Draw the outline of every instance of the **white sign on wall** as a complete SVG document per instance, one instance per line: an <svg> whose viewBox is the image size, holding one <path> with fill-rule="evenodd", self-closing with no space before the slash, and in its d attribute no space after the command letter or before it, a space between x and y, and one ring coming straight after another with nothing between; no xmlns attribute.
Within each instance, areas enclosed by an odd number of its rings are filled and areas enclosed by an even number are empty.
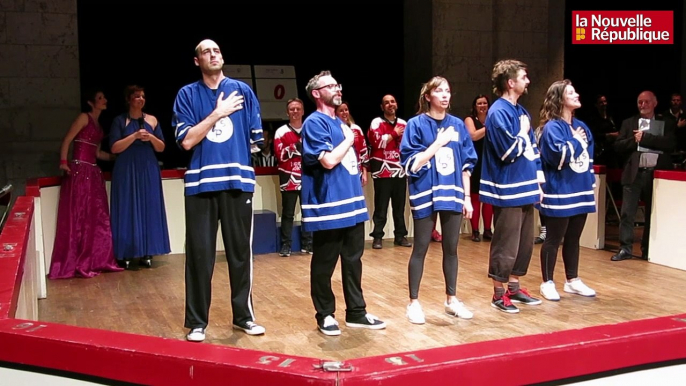
<svg viewBox="0 0 686 386"><path fill-rule="evenodd" d="M286 110L286 102L290 99L298 96L295 72L294 66L277 66L255 65L254 68L256 92L258 98L260 102L262 119L267 120L283 120L287 119Z"/></svg>
<svg viewBox="0 0 686 386"><path fill-rule="evenodd" d="M225 64L222 69L225 76L234 79L245 82L250 88L254 90L253 78L252 69L250 65L241 65Z"/></svg>

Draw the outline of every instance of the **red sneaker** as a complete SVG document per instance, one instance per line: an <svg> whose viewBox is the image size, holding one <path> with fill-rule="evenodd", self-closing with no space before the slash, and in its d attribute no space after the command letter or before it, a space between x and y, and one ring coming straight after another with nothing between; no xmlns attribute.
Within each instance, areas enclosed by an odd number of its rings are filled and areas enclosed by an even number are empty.
<svg viewBox="0 0 686 386"><path fill-rule="evenodd" d="M438 231L434 229L432 233L432 240L435 242L441 242L442 240L442 236Z"/></svg>

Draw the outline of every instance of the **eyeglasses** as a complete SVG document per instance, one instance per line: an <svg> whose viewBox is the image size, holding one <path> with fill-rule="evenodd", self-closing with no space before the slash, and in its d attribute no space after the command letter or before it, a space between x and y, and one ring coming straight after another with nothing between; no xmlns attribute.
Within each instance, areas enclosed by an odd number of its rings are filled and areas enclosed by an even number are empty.
<svg viewBox="0 0 686 386"><path fill-rule="evenodd" d="M332 91L342 91L342 85L340 84L329 84L331 85L326 85L315 89L317 90L321 89L326 88Z"/></svg>

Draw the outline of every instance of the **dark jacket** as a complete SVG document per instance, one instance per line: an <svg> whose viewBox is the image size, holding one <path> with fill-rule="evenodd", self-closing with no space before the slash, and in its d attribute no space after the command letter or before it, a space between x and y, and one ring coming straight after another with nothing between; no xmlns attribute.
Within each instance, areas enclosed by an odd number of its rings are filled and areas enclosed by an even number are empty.
<svg viewBox="0 0 686 386"><path fill-rule="evenodd" d="M635 141L634 136L634 130L637 130L640 116L636 115L626 119L622 123L618 137L614 145L615 150L619 155L624 157L623 170L621 181L622 185L627 185L634 182L638 170L641 152L637 150L638 145ZM675 145L675 138L676 126L673 119L666 119L660 114L656 114L653 121L651 119L651 129L656 121L664 122L664 130L662 136L653 135L647 132L643 134L640 145L647 148L662 151L658 158L656 169L667 170L673 169L671 154Z"/></svg>

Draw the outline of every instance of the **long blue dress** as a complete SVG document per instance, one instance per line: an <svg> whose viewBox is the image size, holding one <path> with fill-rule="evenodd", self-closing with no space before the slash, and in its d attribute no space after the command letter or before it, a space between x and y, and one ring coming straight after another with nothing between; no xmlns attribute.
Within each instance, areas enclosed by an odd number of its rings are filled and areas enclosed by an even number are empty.
<svg viewBox="0 0 686 386"><path fill-rule="evenodd" d="M157 159L151 142L136 140L117 157L112 173L111 196L111 221L115 257L120 260L141 257L168 254L171 250L162 187L161 174ZM129 119L127 113L114 118L110 134L110 146L140 129L140 122L136 119ZM159 122L154 130L147 121L143 124L148 131L164 142L162 131Z"/></svg>

